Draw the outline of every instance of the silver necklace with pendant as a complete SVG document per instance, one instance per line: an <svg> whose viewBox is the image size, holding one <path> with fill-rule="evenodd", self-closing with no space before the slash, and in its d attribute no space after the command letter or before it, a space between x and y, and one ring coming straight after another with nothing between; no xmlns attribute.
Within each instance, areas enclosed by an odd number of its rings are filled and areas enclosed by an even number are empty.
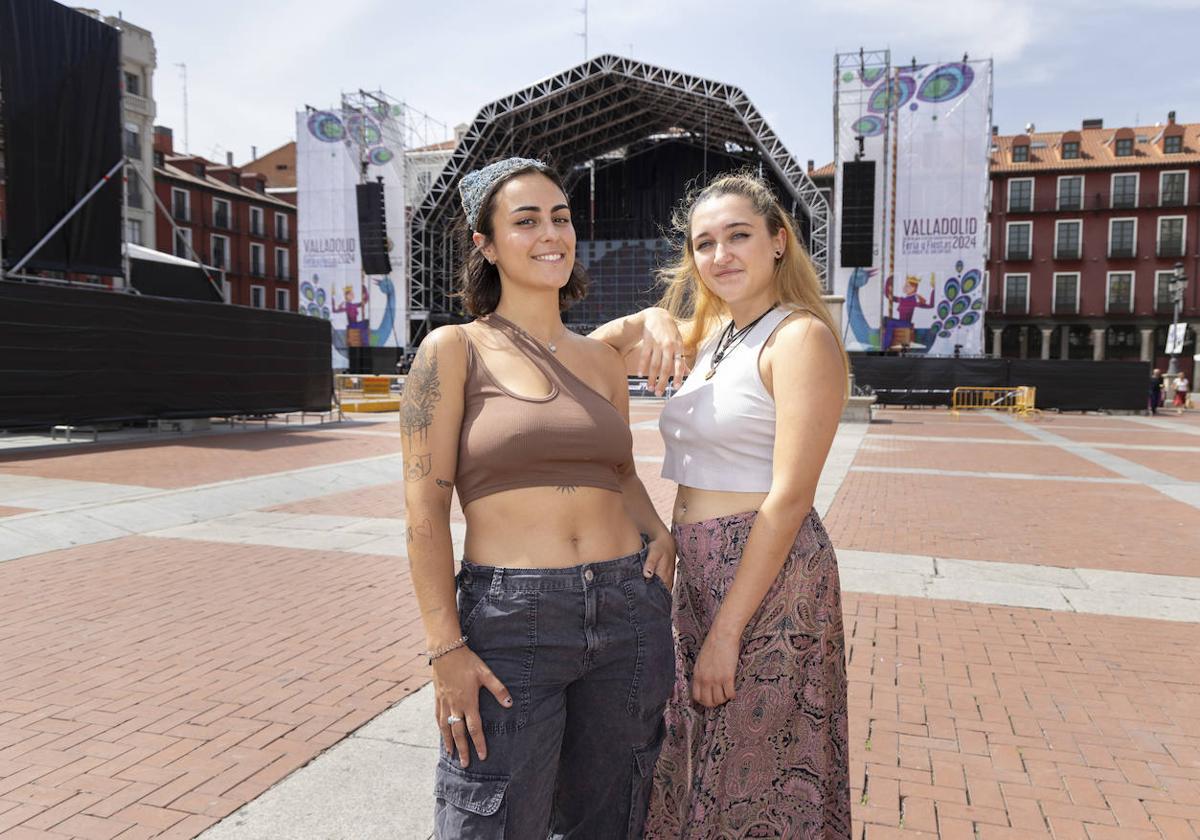
<svg viewBox="0 0 1200 840"><path fill-rule="evenodd" d="M709 368L705 375L705 381L713 378L719 365L724 358L744 340L746 336L759 322L777 307L773 306L742 328L734 331L734 323L732 319L723 331L720 337Z"/></svg>

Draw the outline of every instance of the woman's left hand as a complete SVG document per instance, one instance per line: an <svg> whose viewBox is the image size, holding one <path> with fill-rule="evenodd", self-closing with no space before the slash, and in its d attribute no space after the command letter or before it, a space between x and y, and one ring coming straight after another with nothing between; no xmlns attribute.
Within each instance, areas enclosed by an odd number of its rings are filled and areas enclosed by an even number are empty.
<svg viewBox="0 0 1200 840"><path fill-rule="evenodd" d="M647 542L647 557L643 569L643 573L647 580L653 575L657 574L666 586L668 590L672 590L675 571L676 547L673 539L669 532Z"/></svg>
<svg viewBox="0 0 1200 840"><path fill-rule="evenodd" d="M690 371L683 357L683 340L675 320L665 309L650 308L642 312L643 330L638 367L639 374L647 377L647 387L660 397L664 393L669 381L673 380L677 388L681 384L683 376Z"/></svg>
<svg viewBox="0 0 1200 840"><path fill-rule="evenodd" d="M708 708L713 708L735 698L734 682L740 651L740 638L715 635L710 632L703 644L696 662L692 682L692 697L694 701Z"/></svg>

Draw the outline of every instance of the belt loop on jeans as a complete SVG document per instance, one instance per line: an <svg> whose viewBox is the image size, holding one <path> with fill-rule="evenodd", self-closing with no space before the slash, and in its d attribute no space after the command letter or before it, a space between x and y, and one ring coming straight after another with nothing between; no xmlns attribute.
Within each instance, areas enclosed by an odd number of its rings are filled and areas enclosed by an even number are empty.
<svg viewBox="0 0 1200 840"><path fill-rule="evenodd" d="M500 567L493 567L491 583L489 589L489 596L495 596L501 593L504 575L504 569Z"/></svg>

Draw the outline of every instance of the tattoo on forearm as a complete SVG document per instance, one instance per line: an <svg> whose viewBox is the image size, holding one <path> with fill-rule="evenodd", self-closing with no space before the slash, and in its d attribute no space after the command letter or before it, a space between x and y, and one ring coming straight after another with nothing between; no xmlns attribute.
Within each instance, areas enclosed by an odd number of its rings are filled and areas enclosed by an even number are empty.
<svg viewBox="0 0 1200 840"><path fill-rule="evenodd" d="M578 486L568 485L560 485L556 488L559 493L564 494L572 494L576 492Z"/></svg>
<svg viewBox="0 0 1200 840"><path fill-rule="evenodd" d="M417 537L428 539L432 537L432 525L429 519L424 519L419 525L406 527L406 541L410 543Z"/></svg>
<svg viewBox="0 0 1200 840"><path fill-rule="evenodd" d="M419 481L431 473L431 454L416 454L409 457L405 463L405 480L409 482Z"/></svg>
<svg viewBox="0 0 1200 840"><path fill-rule="evenodd" d="M439 478L435 480L437 485L445 489L453 489L453 483Z"/></svg>
<svg viewBox="0 0 1200 840"><path fill-rule="evenodd" d="M400 414L400 422L403 433L409 441L424 441L432 421L434 408L441 397L436 352L432 347L427 348L423 346L416 357L405 382Z"/></svg>

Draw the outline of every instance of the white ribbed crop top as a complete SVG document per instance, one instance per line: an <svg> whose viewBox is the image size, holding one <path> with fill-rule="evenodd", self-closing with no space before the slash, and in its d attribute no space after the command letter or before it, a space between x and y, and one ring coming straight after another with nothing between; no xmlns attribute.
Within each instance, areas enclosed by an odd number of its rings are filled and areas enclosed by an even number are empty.
<svg viewBox="0 0 1200 840"><path fill-rule="evenodd" d="M758 366L761 349L774 331L794 311L781 305L767 315L724 357L712 379L705 379L721 329L701 346L693 369L680 390L667 401L658 422L665 446L662 476L679 484L698 489L747 492L768 492L771 486L776 414L774 401L762 381Z"/></svg>

